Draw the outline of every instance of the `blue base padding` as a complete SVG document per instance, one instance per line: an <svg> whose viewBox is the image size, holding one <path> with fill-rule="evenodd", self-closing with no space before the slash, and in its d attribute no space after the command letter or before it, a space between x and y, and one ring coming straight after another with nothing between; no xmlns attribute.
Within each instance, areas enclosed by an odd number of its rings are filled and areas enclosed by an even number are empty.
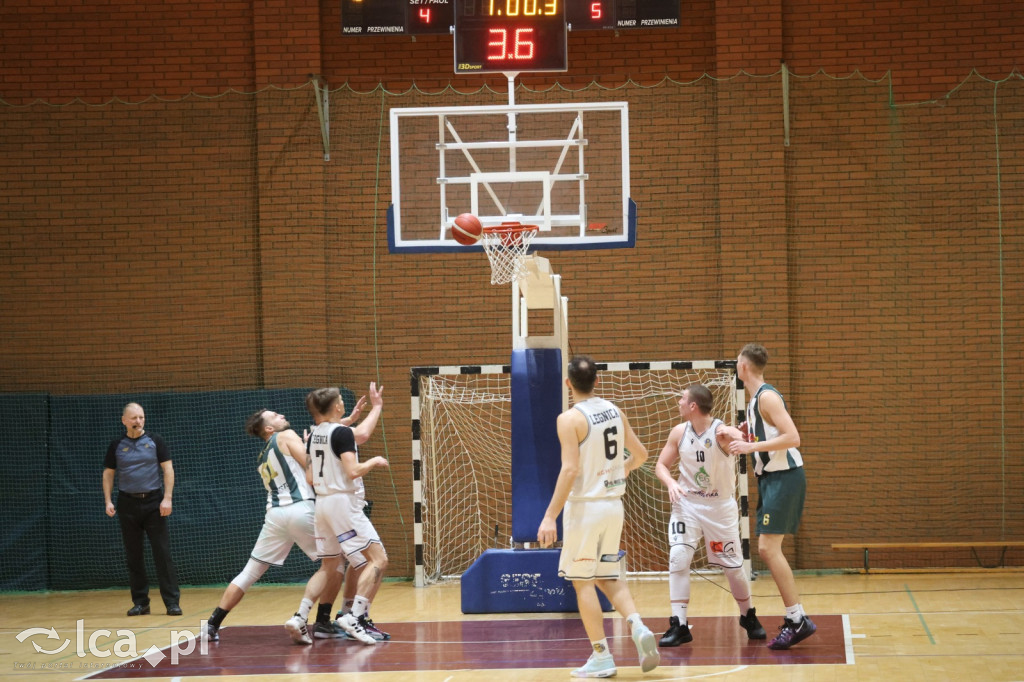
<svg viewBox="0 0 1024 682"><path fill-rule="evenodd" d="M461 580L461 607L463 613L523 613L546 612L578 612L578 607L574 588L570 582L558 576L559 549L514 550L488 549L463 574ZM602 593L597 591L603 611L612 611L611 604Z"/></svg>
<svg viewBox="0 0 1024 682"><path fill-rule="evenodd" d="M557 431L557 420L562 408L562 360L560 348L550 349L517 349L512 351L510 392L511 400L511 533L514 542L536 542L538 528L551 498L561 467L561 451ZM561 516L557 520L559 537L561 537Z"/></svg>

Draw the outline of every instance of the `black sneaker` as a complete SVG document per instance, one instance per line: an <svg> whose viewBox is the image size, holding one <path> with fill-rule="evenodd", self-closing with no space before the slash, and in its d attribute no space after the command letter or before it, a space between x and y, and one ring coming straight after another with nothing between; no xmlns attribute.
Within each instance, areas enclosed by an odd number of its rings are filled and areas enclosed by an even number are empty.
<svg viewBox="0 0 1024 682"><path fill-rule="evenodd" d="M151 613L149 604L143 605L139 604L135 604L132 608L127 611L127 616L134 616L147 615Z"/></svg>
<svg viewBox="0 0 1024 682"><path fill-rule="evenodd" d="M215 642L219 641L219 626L210 625L208 622L204 624L200 634L202 640L208 642Z"/></svg>
<svg viewBox="0 0 1024 682"><path fill-rule="evenodd" d="M766 638L766 632L757 618L755 608L751 607L746 614L739 617L740 626L747 631L748 639L762 640Z"/></svg>
<svg viewBox="0 0 1024 682"><path fill-rule="evenodd" d="M816 627L814 623L805 615L802 620L798 623L785 618L779 629L779 634L769 643L768 648L775 650L785 650L814 634Z"/></svg>
<svg viewBox="0 0 1024 682"><path fill-rule="evenodd" d="M688 625L681 624L678 617L674 616L670 618L670 626L668 630L659 641L659 647L674 647L682 644L691 642L693 638L689 630Z"/></svg>
<svg viewBox="0 0 1024 682"><path fill-rule="evenodd" d="M183 614L182 610L178 604L175 604L166 606L166 611L167 615L172 616L180 616Z"/></svg>
<svg viewBox="0 0 1024 682"><path fill-rule="evenodd" d="M346 632L338 625L333 621L318 621L314 623L312 630L313 637L316 639L331 639L335 638L344 639L349 638Z"/></svg>

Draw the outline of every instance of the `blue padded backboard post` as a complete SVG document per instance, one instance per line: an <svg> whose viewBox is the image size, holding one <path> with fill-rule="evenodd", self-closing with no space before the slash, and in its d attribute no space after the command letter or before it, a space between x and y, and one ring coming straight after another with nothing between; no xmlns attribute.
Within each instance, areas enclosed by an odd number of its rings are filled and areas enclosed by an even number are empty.
<svg viewBox="0 0 1024 682"><path fill-rule="evenodd" d="M511 352L511 464L512 542L536 542L538 527L552 495L561 467L560 445L558 439L556 422L562 408L562 363L561 350L557 348L517 349ZM561 538L561 515L558 520L559 534Z"/></svg>

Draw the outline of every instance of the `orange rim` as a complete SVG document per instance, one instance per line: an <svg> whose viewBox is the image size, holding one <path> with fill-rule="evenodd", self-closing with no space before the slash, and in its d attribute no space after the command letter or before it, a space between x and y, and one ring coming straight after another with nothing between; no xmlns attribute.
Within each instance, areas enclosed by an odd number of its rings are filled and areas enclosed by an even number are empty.
<svg viewBox="0 0 1024 682"><path fill-rule="evenodd" d="M529 231L538 231L540 226L534 225L526 225L515 222L507 222L497 226L483 227L483 232L490 234L508 235L519 234Z"/></svg>

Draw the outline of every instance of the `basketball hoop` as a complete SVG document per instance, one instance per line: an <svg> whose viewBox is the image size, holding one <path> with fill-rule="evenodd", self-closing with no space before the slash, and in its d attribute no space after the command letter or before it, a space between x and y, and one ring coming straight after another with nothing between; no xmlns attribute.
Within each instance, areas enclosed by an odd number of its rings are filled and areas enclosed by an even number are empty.
<svg viewBox="0 0 1024 682"><path fill-rule="evenodd" d="M524 261L531 243L539 228L535 225L524 225L517 222L503 222L500 226L483 227L481 242L490 262L492 270L491 284L507 284L526 276Z"/></svg>

